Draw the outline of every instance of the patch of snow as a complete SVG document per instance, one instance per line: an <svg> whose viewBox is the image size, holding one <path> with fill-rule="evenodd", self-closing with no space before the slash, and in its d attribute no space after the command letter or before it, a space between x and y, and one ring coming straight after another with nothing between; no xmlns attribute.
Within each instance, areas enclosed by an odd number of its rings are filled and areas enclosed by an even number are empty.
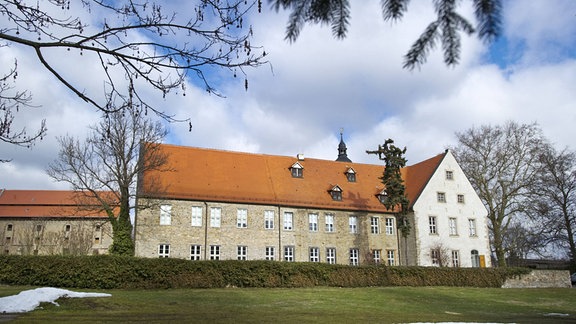
<svg viewBox="0 0 576 324"><path fill-rule="evenodd" d="M63 297L74 298L97 297L110 297L112 294L100 293L93 293L75 292L63 289L47 287L21 291L18 295L9 296L0 298L0 313L22 313L31 311L38 307L43 302L48 302L57 305L56 300Z"/></svg>

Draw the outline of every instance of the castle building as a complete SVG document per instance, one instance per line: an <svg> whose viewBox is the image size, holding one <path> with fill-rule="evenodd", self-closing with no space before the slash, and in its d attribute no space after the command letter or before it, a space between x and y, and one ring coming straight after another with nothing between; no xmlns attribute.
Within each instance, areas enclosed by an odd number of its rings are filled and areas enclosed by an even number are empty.
<svg viewBox="0 0 576 324"><path fill-rule="evenodd" d="M353 265L372 264L471 267L490 266L486 210L451 153L448 151L401 170L410 204L408 216L411 227L410 234L405 238L397 228L397 210L388 210L381 202L386 192L380 178L385 166L351 162L346 153L346 146L341 136L337 161L308 158L300 154L294 157L236 152L161 144L160 149L168 155L168 171L148 171L140 175L138 187L138 204L154 207L138 210L135 216L135 254L140 257L170 257L194 260L273 260L287 262L321 262ZM158 192L158 185L165 189Z"/></svg>
<svg viewBox="0 0 576 324"><path fill-rule="evenodd" d="M98 202L88 198L80 192L68 191L28 190L0 190L0 238L4 254L33 255L73 255L106 254L112 242L111 227L106 213L102 211Z"/></svg>

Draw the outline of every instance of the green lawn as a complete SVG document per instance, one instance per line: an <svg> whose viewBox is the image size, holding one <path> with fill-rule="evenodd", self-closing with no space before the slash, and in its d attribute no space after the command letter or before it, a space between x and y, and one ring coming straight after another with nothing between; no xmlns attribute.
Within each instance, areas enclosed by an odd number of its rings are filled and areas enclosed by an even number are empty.
<svg viewBox="0 0 576 324"><path fill-rule="evenodd" d="M319 287L296 289L206 289L130 290L89 291L110 293L113 297L60 299L59 307L51 304L43 304L41 309L18 316L9 323L90 323L107 322L126 323L135 322L158 323L191 323L195 322L226 323L377 323L444 322L553 323L576 322L576 289L505 289L434 287L336 288ZM28 288L22 287L0 286L0 296L7 296ZM552 313L568 316L548 316Z"/></svg>

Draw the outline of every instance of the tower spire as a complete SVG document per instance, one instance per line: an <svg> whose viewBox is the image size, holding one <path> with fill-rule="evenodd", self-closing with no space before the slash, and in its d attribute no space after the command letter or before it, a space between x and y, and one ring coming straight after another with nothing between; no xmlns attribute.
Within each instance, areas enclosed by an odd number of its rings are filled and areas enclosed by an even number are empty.
<svg viewBox="0 0 576 324"><path fill-rule="evenodd" d="M338 146L338 156L336 160L336 161L347 162L353 162L348 158L347 153L347 148L345 143L343 140L343 128L340 128L340 142Z"/></svg>

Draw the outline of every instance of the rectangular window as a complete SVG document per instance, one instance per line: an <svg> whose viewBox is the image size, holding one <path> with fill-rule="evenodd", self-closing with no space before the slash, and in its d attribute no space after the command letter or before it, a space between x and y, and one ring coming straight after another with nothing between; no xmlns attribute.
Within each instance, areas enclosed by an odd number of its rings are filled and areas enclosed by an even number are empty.
<svg viewBox="0 0 576 324"><path fill-rule="evenodd" d="M159 258L168 258L170 254L170 245L168 244L160 244L159 247L158 252Z"/></svg>
<svg viewBox="0 0 576 324"><path fill-rule="evenodd" d="M443 192L437 192L437 201L440 203L446 203L446 194Z"/></svg>
<svg viewBox="0 0 576 324"><path fill-rule="evenodd" d="M386 218L385 223L386 221L385 227L386 225L386 234L389 235L394 235L394 218Z"/></svg>
<svg viewBox="0 0 576 324"><path fill-rule="evenodd" d="M210 227L220 227L221 225L221 208L219 207L211 207L210 212Z"/></svg>
<svg viewBox="0 0 576 324"><path fill-rule="evenodd" d="M161 205L160 208L160 225L171 225L171 214L172 206L170 205Z"/></svg>
<svg viewBox="0 0 576 324"><path fill-rule="evenodd" d="M13 229L13 224L7 224L6 229L6 231L12 231Z"/></svg>
<svg viewBox="0 0 576 324"><path fill-rule="evenodd" d="M36 230L37 232L41 232L43 227L41 224L39 224L36 226Z"/></svg>
<svg viewBox="0 0 576 324"><path fill-rule="evenodd" d="M352 172L350 171L346 173L347 180L350 182L356 182L356 174L352 171Z"/></svg>
<svg viewBox="0 0 576 324"><path fill-rule="evenodd" d="M309 230L312 232L317 232L318 230L318 214L309 214Z"/></svg>
<svg viewBox="0 0 576 324"><path fill-rule="evenodd" d="M334 248L327 248L326 251L326 262L329 264L335 264L336 262L336 249Z"/></svg>
<svg viewBox="0 0 576 324"><path fill-rule="evenodd" d="M289 262L294 262L294 246L285 246L284 249L284 261Z"/></svg>
<svg viewBox="0 0 576 324"><path fill-rule="evenodd" d="M476 230L476 220L474 219L468 219L469 229L469 236L471 236L473 237L477 235Z"/></svg>
<svg viewBox="0 0 576 324"><path fill-rule="evenodd" d="M264 212L265 224L265 229L274 229L274 211L266 211Z"/></svg>
<svg viewBox="0 0 576 324"><path fill-rule="evenodd" d="M326 232L334 232L334 215L332 214L326 214L325 217L325 228Z"/></svg>
<svg viewBox="0 0 576 324"><path fill-rule="evenodd" d="M378 234L380 233L379 222L379 218L377 217L371 217L371 233L374 234Z"/></svg>
<svg viewBox="0 0 576 324"><path fill-rule="evenodd" d="M394 266L395 264L395 251L393 250L387 250L387 264L390 266Z"/></svg>
<svg viewBox="0 0 576 324"><path fill-rule="evenodd" d="M237 260L247 260L247 246L237 246Z"/></svg>
<svg viewBox="0 0 576 324"><path fill-rule="evenodd" d="M350 216L349 219L349 229L350 233L354 234L358 233L357 228L357 217L355 216Z"/></svg>
<svg viewBox="0 0 576 324"><path fill-rule="evenodd" d="M247 209L237 209L237 228L247 228Z"/></svg>
<svg viewBox="0 0 576 324"><path fill-rule="evenodd" d="M220 246L218 245L211 245L210 248L210 260L220 260Z"/></svg>
<svg viewBox="0 0 576 324"><path fill-rule="evenodd" d="M453 180L453 171L448 171L447 169L446 174L446 179L449 180Z"/></svg>
<svg viewBox="0 0 576 324"><path fill-rule="evenodd" d="M464 197L464 195L460 194L458 194L457 197L457 202L463 204L465 202Z"/></svg>
<svg viewBox="0 0 576 324"><path fill-rule="evenodd" d="M190 254L190 259L193 260L201 260L201 245L191 245Z"/></svg>
<svg viewBox="0 0 576 324"><path fill-rule="evenodd" d="M437 228L436 217L434 216L429 216L429 233L432 234L437 234Z"/></svg>
<svg viewBox="0 0 576 324"><path fill-rule="evenodd" d="M431 252L431 257L432 265L435 266L439 266L440 264L440 250L438 249L432 249Z"/></svg>
<svg viewBox="0 0 576 324"><path fill-rule="evenodd" d="M455 250L454 250L451 252L452 256L452 266L454 267L458 267L460 266L459 259L459 251Z"/></svg>
<svg viewBox="0 0 576 324"><path fill-rule="evenodd" d="M359 263L358 257L359 253L358 249L354 248L353 248L349 250L349 264L353 266L357 266Z"/></svg>
<svg viewBox="0 0 576 324"><path fill-rule="evenodd" d="M10 236L6 236L5 239L5 244L10 244L12 239L11 238Z"/></svg>
<svg viewBox="0 0 576 324"><path fill-rule="evenodd" d="M373 250L372 253L373 262L376 264L380 264L381 262L381 250Z"/></svg>
<svg viewBox="0 0 576 324"><path fill-rule="evenodd" d="M291 169L291 171L292 177L297 178L302 178L303 176L303 169L300 167L294 167L294 165Z"/></svg>
<svg viewBox="0 0 576 324"><path fill-rule="evenodd" d="M451 236L455 236L458 235L457 228L457 219L455 218L449 218L449 233Z"/></svg>
<svg viewBox="0 0 576 324"><path fill-rule="evenodd" d="M293 230L293 213L291 212L284 212L283 225L284 230Z"/></svg>
<svg viewBox="0 0 576 324"><path fill-rule="evenodd" d="M265 248L265 260L275 260L275 248L270 246L269 246Z"/></svg>
<svg viewBox="0 0 576 324"><path fill-rule="evenodd" d="M191 210L191 226L197 227L201 227L202 225L202 207L197 206L193 206Z"/></svg>
<svg viewBox="0 0 576 324"><path fill-rule="evenodd" d="M71 226L72 225L68 224L66 225L65 226L65 232L70 232L71 230Z"/></svg>
<svg viewBox="0 0 576 324"><path fill-rule="evenodd" d="M312 262L319 262L319 248L315 247L311 247L309 250L309 261Z"/></svg>

